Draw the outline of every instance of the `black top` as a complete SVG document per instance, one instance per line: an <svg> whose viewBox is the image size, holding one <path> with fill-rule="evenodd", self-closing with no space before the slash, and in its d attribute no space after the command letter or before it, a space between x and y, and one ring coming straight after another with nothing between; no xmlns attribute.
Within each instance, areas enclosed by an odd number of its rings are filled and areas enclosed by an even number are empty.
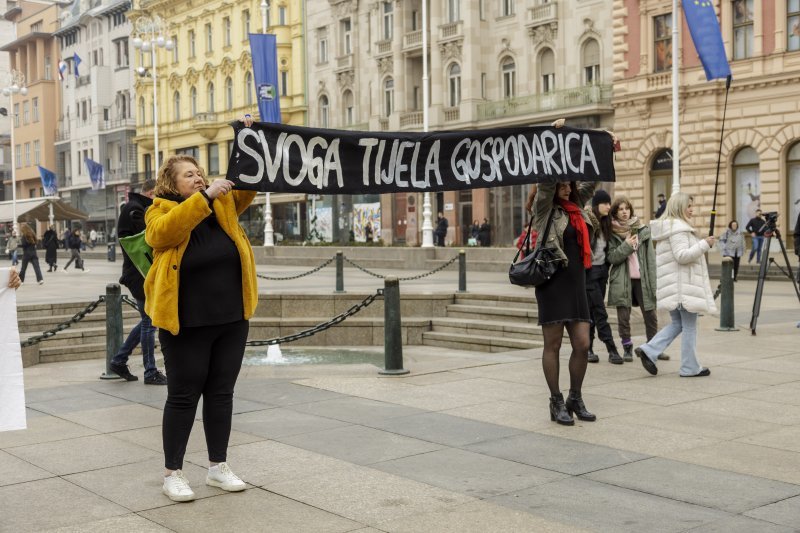
<svg viewBox="0 0 800 533"><path fill-rule="evenodd" d="M758 236L763 236L766 229L765 226L766 221L758 217L755 217L750 220L745 228L747 232L754 233Z"/></svg>
<svg viewBox="0 0 800 533"><path fill-rule="evenodd" d="M191 234L189 243L184 253L180 266L179 299L179 320L181 327L195 327L225 324L243 320L243 302L241 262L238 251L234 243L223 230L213 213L195 227Z"/></svg>
<svg viewBox="0 0 800 533"><path fill-rule="evenodd" d="M152 204L152 199L138 193L130 193L128 201L121 209L118 221L118 237L125 237L135 235L145 230L146 226L144 216L146 211ZM130 259L124 249L122 249L123 259L122 274L119 280L122 285L126 286L136 299L144 300L145 296L143 287L144 279L141 274Z"/></svg>
<svg viewBox="0 0 800 533"><path fill-rule="evenodd" d="M37 255L36 250L36 241L29 241L27 237L24 234L21 239L21 246L23 250L23 255L28 257L32 257Z"/></svg>

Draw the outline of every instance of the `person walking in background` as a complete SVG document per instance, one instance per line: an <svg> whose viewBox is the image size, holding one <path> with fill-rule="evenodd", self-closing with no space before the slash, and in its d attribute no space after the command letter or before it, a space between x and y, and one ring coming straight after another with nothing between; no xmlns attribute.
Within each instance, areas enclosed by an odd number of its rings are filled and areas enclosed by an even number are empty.
<svg viewBox="0 0 800 533"><path fill-rule="evenodd" d="M794 232L794 247L795 253L798 257L798 261L800 262L800 214L799 212L796 222ZM798 271L796 278L797 282L800 283L800 265ZM794 202L797 203L798 201Z"/></svg>
<svg viewBox="0 0 800 533"><path fill-rule="evenodd" d="M48 272L57 272L57 251L59 244L58 236L52 224L44 234L42 240L45 251L45 260L49 267Z"/></svg>
<svg viewBox="0 0 800 533"><path fill-rule="evenodd" d="M719 240L722 245L722 253L723 257L731 257L733 261L733 278L734 282L738 281L738 273L741 259L745 252L745 237L736 220L732 220L728 225L728 229L723 233Z"/></svg>
<svg viewBox="0 0 800 533"><path fill-rule="evenodd" d="M12 266L16 266L18 263L18 253L19 241L18 236L16 230L12 230L11 236L9 238L6 243L6 253L11 261Z"/></svg>
<svg viewBox="0 0 800 533"><path fill-rule="evenodd" d="M766 222L763 217L761 209L756 209L756 216L749 221L744 229L751 235L752 241L752 248L748 259L748 263L752 262L753 256L756 255L757 259L757 263L760 263L763 244L764 235L766 228Z"/></svg>
<svg viewBox="0 0 800 533"><path fill-rule="evenodd" d="M589 333L589 343L588 362L593 363L599 362L599 356L593 352L593 343L596 329L598 336L607 348L609 362L613 364L622 364L623 360L618 351L614 341L605 304L605 297L609 271L606 256L608 244L612 237L611 220L609 215L611 208L611 196L604 190L600 189L596 191L592 199L591 206L585 209L588 217L591 222L592 264L591 268L586 271L586 286L589 308L592 321Z"/></svg>
<svg viewBox="0 0 800 533"><path fill-rule="evenodd" d="M658 287L657 292L658 309L669 311L672 322L661 330L645 344L635 349L645 369L652 375L656 375L658 371L656 364L657 356L663 352L678 335L682 335L681 344L681 363L679 375L683 377L701 377L710 375L710 370L701 366L696 358L697 313L714 313L716 309L704 254L714 245L715 237L698 238L691 224L694 209L693 198L685 192L675 193L669 200L665 214L661 219L651 222L652 238L656 242Z"/></svg>
<svg viewBox="0 0 800 533"><path fill-rule="evenodd" d="M61 242L62 246L65 250L69 250L69 239L72 233L72 229L66 228L62 236L62 238Z"/></svg>
<svg viewBox="0 0 800 533"><path fill-rule="evenodd" d="M665 195L660 193L657 197L658 203L658 207L654 214L654 218L656 219L660 218L663 214L666 208L666 199Z"/></svg>
<svg viewBox="0 0 800 533"><path fill-rule="evenodd" d="M582 183L578 186L567 182L557 183L539 183L533 205L534 227L540 236L545 230L552 212L553 217L547 241L541 245L554 249L562 265L549 281L535 288L538 311L538 322L542 329L544 340L542 359L543 372L550 392L549 409L551 420L563 425L574 425L573 413L582 421L594 421L597 417L586 409L582 396L582 385L588 365L589 337L591 318L587 296L585 270L592 267L592 252L586 212L581 208L592 197L595 183ZM569 336L572 351L569 361L570 389L566 402L561 392L559 383L560 365L559 355L565 328Z"/></svg>
<svg viewBox="0 0 800 533"><path fill-rule="evenodd" d="M477 219L475 219L472 224L470 228L470 236L472 240L469 244L473 246L477 246L479 244L480 226Z"/></svg>
<svg viewBox="0 0 800 533"><path fill-rule="evenodd" d="M443 212L438 212L437 223L434 233L436 238L436 246L445 246L445 238L447 234L449 224L447 218L443 216Z"/></svg>
<svg viewBox="0 0 800 533"><path fill-rule="evenodd" d="M364 229L365 233L365 240L367 244L372 244L373 240L373 229L370 221L367 221L367 222Z"/></svg>
<svg viewBox="0 0 800 533"><path fill-rule="evenodd" d="M75 263L75 268L79 269L85 272L89 272L89 270L84 268L84 262L81 256L81 249L83 242L81 235L81 230L76 228L72 231L67 240L67 244L71 254L71 256L68 262L64 267L64 271L65 273L74 260Z"/></svg>
<svg viewBox="0 0 800 533"><path fill-rule="evenodd" d="M610 211L612 222L612 236L609 242L607 259L610 264L608 296L608 305L617 308L618 330L623 350L623 360L630 363L633 359L633 343L631 337L630 319L632 307L638 306L643 314L647 339L651 339L658 332L658 324L656 308L656 263L650 228L644 224L635 216L633 206L626 197L622 196L615 199ZM660 353L659 358L665 359L669 357Z"/></svg>
<svg viewBox="0 0 800 533"><path fill-rule="evenodd" d="M118 282L127 287L136 302L141 319L132 330L110 363L110 370L127 381L135 381L139 378L130 372L127 363L135 347L141 343L144 371L144 384L149 385L167 385L167 377L157 369L155 358L155 328L145 310L144 279L124 249L122 249L123 259L122 274ZM130 192L128 201L122 206L118 223L119 235L123 237L135 235L145 230L145 212L152 205L155 185L155 180L149 179L142 184L141 194Z"/></svg>
<svg viewBox="0 0 800 533"><path fill-rule="evenodd" d="M479 241L481 246L487 247L491 245L491 227L489 223L487 218L484 218L482 223L479 229Z"/></svg>
<svg viewBox="0 0 800 533"><path fill-rule="evenodd" d="M165 459L165 473L162 492L173 501L191 501L195 495L182 471L187 444L194 420L199 399L203 396L203 419L209 463L206 484L228 491L242 491L246 484L234 474L226 462L232 419L233 392L242 362L251 318L258 304L258 290L253 250L238 220L254 199L256 191L231 191L233 182L220 178L209 185L196 160L188 155L172 155L159 169L153 205L145 212L146 240L153 248L153 264L144 282L145 310L158 330L168 378L168 395L164 409L162 434Z"/></svg>
<svg viewBox="0 0 800 533"><path fill-rule="evenodd" d="M93 249L95 248L98 239L98 235L97 232L93 227L90 231L89 236L90 248Z"/></svg>
<svg viewBox="0 0 800 533"><path fill-rule="evenodd" d="M26 271L29 263L33 268L38 284L43 284L44 282L39 263L36 247L37 243L37 239L35 234L28 224L24 223L20 225L20 230L22 235L21 242L23 252L22 257L22 264L19 276L22 282L24 283Z"/></svg>

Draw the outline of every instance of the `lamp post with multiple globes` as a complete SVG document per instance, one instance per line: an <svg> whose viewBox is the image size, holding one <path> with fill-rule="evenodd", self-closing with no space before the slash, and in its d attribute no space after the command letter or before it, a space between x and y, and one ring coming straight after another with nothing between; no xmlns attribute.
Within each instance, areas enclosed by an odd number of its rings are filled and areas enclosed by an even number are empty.
<svg viewBox="0 0 800 533"><path fill-rule="evenodd" d="M17 70L11 70L7 75L7 82L6 86L2 88L2 94L9 97L10 101L9 106L9 112L12 116L11 135L12 162L11 166L12 186L12 209L13 227L14 231L18 231L18 226L16 210L16 197L17 193L16 180L16 149L14 143L14 134L16 123L18 119L14 110L14 96L17 94L23 96L27 95L26 78L24 74Z"/></svg>

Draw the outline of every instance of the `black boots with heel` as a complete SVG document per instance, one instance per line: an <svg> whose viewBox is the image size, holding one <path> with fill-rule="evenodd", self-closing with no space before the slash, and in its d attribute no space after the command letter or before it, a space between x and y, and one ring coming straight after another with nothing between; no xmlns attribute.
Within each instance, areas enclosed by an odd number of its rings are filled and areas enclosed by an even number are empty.
<svg viewBox="0 0 800 533"><path fill-rule="evenodd" d="M574 425L574 420L568 411L562 394L559 393L550 397L550 402L549 407L551 420L563 425Z"/></svg>
<svg viewBox="0 0 800 533"><path fill-rule="evenodd" d="M565 403L566 409L571 416L574 413L577 418L582 421L596 421L596 416L588 411L583 401L581 392L570 390L568 397ZM551 404L551 414L552 412L552 402Z"/></svg>
<svg viewBox="0 0 800 533"><path fill-rule="evenodd" d="M616 345L612 342L606 343L606 345L609 356L608 359L611 364L623 364L623 359L618 352Z"/></svg>

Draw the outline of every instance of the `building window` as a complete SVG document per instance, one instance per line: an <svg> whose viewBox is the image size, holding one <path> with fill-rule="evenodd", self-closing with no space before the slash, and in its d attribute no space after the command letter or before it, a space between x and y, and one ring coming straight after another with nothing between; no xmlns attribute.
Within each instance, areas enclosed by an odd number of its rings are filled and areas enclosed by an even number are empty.
<svg viewBox="0 0 800 533"><path fill-rule="evenodd" d="M250 32L250 14L249 10L243 10L242 12L243 32L246 40Z"/></svg>
<svg viewBox="0 0 800 533"><path fill-rule="evenodd" d="M128 39L121 39L114 42L116 57L116 67L127 67L129 64L129 54Z"/></svg>
<svg viewBox="0 0 800 533"><path fill-rule="evenodd" d="M30 121L30 104L28 101L24 101L23 104L23 124L28 124Z"/></svg>
<svg viewBox="0 0 800 533"><path fill-rule="evenodd" d="M600 83L600 51L598 42L594 39L589 39L584 43L582 52L583 72L583 85L595 85Z"/></svg>
<svg viewBox="0 0 800 533"><path fill-rule="evenodd" d="M670 70L672 67L672 39L671 35L672 29L672 13L667 14L654 17L654 72L661 72Z"/></svg>
<svg viewBox="0 0 800 533"><path fill-rule="evenodd" d="M224 46L227 47L231 46L231 21L229 17L224 17L223 21L224 35Z"/></svg>
<svg viewBox="0 0 800 533"><path fill-rule="evenodd" d="M788 37L787 48L790 51L796 51L800 50L800 0L788 0L787 5L787 33Z"/></svg>
<svg viewBox="0 0 800 533"><path fill-rule="evenodd" d="M509 99L515 97L515 63L513 59L508 57L503 60L501 69L502 73L502 82L503 98Z"/></svg>
<svg viewBox="0 0 800 533"><path fill-rule="evenodd" d="M22 156L21 145L16 145L15 148L15 164L16 168L21 168L22 164Z"/></svg>
<svg viewBox="0 0 800 533"><path fill-rule="evenodd" d="M14 124L15 128L20 126L20 121L19 104L14 104Z"/></svg>
<svg viewBox="0 0 800 533"><path fill-rule="evenodd" d="M33 161L35 165L39 165L40 163L40 141L38 140L34 140L33 143Z"/></svg>
<svg viewBox="0 0 800 533"><path fill-rule="evenodd" d="M189 58L196 58L196 49L195 34L194 30L189 30L188 34L189 52Z"/></svg>
<svg viewBox="0 0 800 533"><path fill-rule="evenodd" d="M225 83L225 106L226 110L231 110L233 107L233 86L232 77L227 77Z"/></svg>
<svg viewBox="0 0 800 533"><path fill-rule="evenodd" d="M383 40L391 40L393 37L394 13L393 1L384 1L382 4L382 36Z"/></svg>
<svg viewBox="0 0 800 533"><path fill-rule="evenodd" d="M52 78L52 65L51 56L45 56L44 63L44 79L47 80L51 80Z"/></svg>
<svg viewBox="0 0 800 533"><path fill-rule="evenodd" d="M190 90L190 111L191 117L195 117L197 114L197 90L193 85Z"/></svg>
<svg viewBox="0 0 800 533"><path fill-rule="evenodd" d="M24 146L24 153L25 157L24 162L25 160L25 166L30 166L31 164L31 147L30 143L25 143Z"/></svg>
<svg viewBox="0 0 800 533"><path fill-rule="evenodd" d="M800 197L800 142L796 142L787 153L787 181L789 185L789 200L790 198L789 208L790 214L789 223L797 221L800 214L800 202L796 202ZM800 251L796 249L795 252Z"/></svg>
<svg viewBox="0 0 800 533"><path fill-rule="evenodd" d="M284 6L280 6L279 9L279 25L283 26L287 24L286 7Z"/></svg>
<svg viewBox="0 0 800 533"><path fill-rule="evenodd" d="M342 55L345 56L352 54L352 26L351 21L349 18L341 21L342 50Z"/></svg>
<svg viewBox="0 0 800 533"><path fill-rule="evenodd" d="M208 171L208 175L216 175L220 174L219 155L219 145L215 143L207 145L208 165L207 163Z"/></svg>
<svg viewBox="0 0 800 533"><path fill-rule="evenodd" d="M760 208L760 181L759 158L758 153L751 147L745 147L735 154L733 165L735 188L735 215L741 225L745 225L751 218L755 217L756 210Z"/></svg>
<svg viewBox="0 0 800 533"><path fill-rule="evenodd" d="M448 99L449 107L456 107L460 104L461 98L461 68L459 64L453 63L450 67L448 73L448 93L449 97Z"/></svg>
<svg viewBox="0 0 800 533"><path fill-rule="evenodd" d="M480 82L481 98L485 100L487 98L487 94L486 90L487 88L487 74L485 73L481 73Z"/></svg>
<svg viewBox="0 0 800 533"><path fill-rule="evenodd" d="M211 113L215 112L215 88L213 82L210 82L207 86L207 96L208 100L207 111Z"/></svg>
<svg viewBox="0 0 800 533"><path fill-rule="evenodd" d="M288 96L288 86L289 82L288 77L288 71L280 71L280 96Z"/></svg>
<svg viewBox="0 0 800 533"><path fill-rule="evenodd" d="M461 19L460 12L460 6L461 0L448 0L447 7L447 18L448 22L456 22Z"/></svg>
<svg viewBox="0 0 800 533"><path fill-rule="evenodd" d="M43 25L43 21L40 20L30 25L30 33L41 32L42 32Z"/></svg>
<svg viewBox="0 0 800 533"><path fill-rule="evenodd" d="M394 80L391 78L387 78L384 83L384 116L389 117L393 113L394 109Z"/></svg>
<svg viewBox="0 0 800 533"><path fill-rule="evenodd" d="M32 118L33 122L38 122L39 120L39 98L35 96L32 100Z"/></svg>
<svg viewBox="0 0 800 533"><path fill-rule="evenodd" d="M318 56L319 54L319 63L322 64L328 63L328 44L327 37L322 37L319 41Z"/></svg>
<svg viewBox="0 0 800 533"><path fill-rule="evenodd" d="M329 128L329 100L326 95L322 95L319 100L319 109L320 123L320 127L325 128Z"/></svg>
<svg viewBox="0 0 800 533"><path fill-rule="evenodd" d="M171 38L173 42L172 59L173 63L177 63L179 58L178 43L177 35L176 35Z"/></svg>
<svg viewBox="0 0 800 533"><path fill-rule="evenodd" d="M205 25L206 47L206 52L209 53L213 51L213 39L212 26L209 22Z"/></svg>
<svg viewBox="0 0 800 533"><path fill-rule="evenodd" d="M515 0L500 0L501 4L501 16L511 16L515 14Z"/></svg>
<svg viewBox="0 0 800 533"><path fill-rule="evenodd" d="M733 5L733 23L734 43L733 60L748 58L752 56L753 48L753 0L734 0Z"/></svg>
<svg viewBox="0 0 800 533"><path fill-rule="evenodd" d="M245 77L245 103L248 107L253 105L253 80L252 75L249 71Z"/></svg>
<svg viewBox="0 0 800 533"><path fill-rule="evenodd" d="M549 93L555 90L555 58L552 49L545 49L540 56L540 65L539 65L541 80L540 92L545 93Z"/></svg>
<svg viewBox="0 0 800 533"><path fill-rule="evenodd" d="M174 121L180 121L180 108L181 100L179 91L175 91L173 94L173 103L174 117Z"/></svg>
<svg viewBox="0 0 800 533"><path fill-rule="evenodd" d="M352 126L355 122L354 109L354 97L352 91L348 90L343 93L342 101L343 99L343 114L344 112L343 120L344 124L348 126Z"/></svg>

